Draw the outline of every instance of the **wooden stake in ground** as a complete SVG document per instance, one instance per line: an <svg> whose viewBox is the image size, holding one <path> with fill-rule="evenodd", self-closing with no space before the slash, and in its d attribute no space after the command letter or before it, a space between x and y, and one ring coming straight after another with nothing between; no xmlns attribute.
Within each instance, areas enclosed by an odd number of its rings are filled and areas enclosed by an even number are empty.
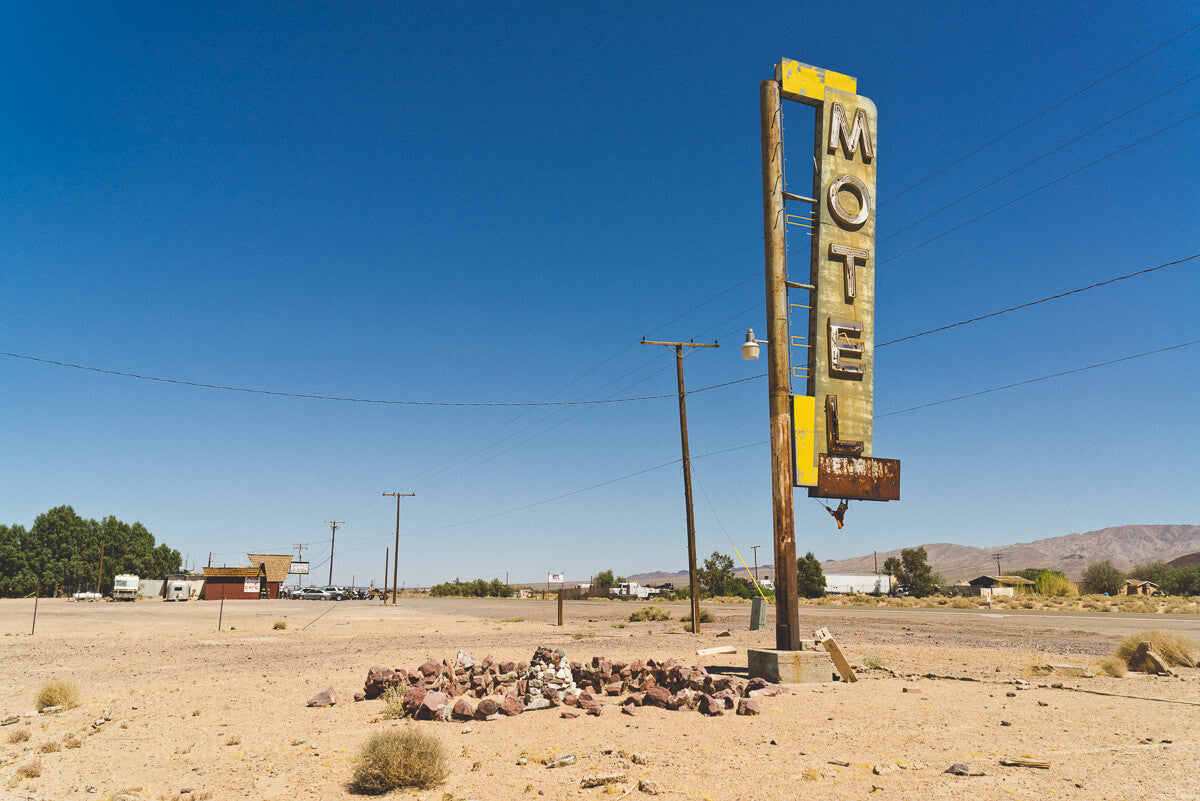
<svg viewBox="0 0 1200 801"><path fill-rule="evenodd" d="M815 632L814 637L818 643L821 643L830 655L843 681L850 683L857 681L857 677L827 629L823 628Z"/></svg>

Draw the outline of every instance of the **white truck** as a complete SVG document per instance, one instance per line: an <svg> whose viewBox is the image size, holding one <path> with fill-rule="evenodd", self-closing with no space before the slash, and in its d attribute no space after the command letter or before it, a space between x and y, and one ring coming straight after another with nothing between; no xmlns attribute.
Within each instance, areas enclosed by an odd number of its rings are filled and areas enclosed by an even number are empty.
<svg viewBox="0 0 1200 801"><path fill-rule="evenodd" d="M115 576L112 595L113 600L124 600L133 601L137 598L139 582L138 576L130 574L121 574Z"/></svg>

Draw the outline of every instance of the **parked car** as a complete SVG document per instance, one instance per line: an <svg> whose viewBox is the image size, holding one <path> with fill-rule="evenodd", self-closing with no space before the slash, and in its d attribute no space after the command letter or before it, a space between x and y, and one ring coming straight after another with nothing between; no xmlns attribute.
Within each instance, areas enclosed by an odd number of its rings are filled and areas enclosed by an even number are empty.
<svg viewBox="0 0 1200 801"><path fill-rule="evenodd" d="M307 587L293 593L293 598L317 600L329 600L330 596L324 589L315 587Z"/></svg>
<svg viewBox="0 0 1200 801"><path fill-rule="evenodd" d="M348 599L351 597L346 590L333 585L329 585L321 588L331 600L339 601Z"/></svg>

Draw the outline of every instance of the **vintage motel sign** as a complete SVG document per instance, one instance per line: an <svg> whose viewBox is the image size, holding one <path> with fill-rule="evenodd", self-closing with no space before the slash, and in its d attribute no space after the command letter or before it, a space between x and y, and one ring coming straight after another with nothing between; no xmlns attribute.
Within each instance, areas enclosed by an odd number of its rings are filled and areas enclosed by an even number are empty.
<svg viewBox="0 0 1200 801"><path fill-rule="evenodd" d="M808 362L806 395L792 398L796 486L809 486L811 496L871 500L890 500L899 498L899 461L872 458L873 412L877 111L872 100L857 94L857 81L852 77L785 59L775 66L782 97L815 107L813 235L810 268L811 300L807 324Z"/></svg>

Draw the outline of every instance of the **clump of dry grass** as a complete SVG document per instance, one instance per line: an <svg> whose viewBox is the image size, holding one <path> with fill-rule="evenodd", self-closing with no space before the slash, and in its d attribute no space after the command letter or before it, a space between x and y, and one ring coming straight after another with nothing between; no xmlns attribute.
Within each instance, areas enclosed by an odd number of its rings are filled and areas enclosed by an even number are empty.
<svg viewBox="0 0 1200 801"><path fill-rule="evenodd" d="M406 715L403 705L404 690L399 687L388 687L380 697L384 702L384 708L381 714L383 718L392 719L404 718Z"/></svg>
<svg viewBox="0 0 1200 801"><path fill-rule="evenodd" d="M1151 649L1164 658L1169 665L1191 667L1200 666L1200 650L1195 642L1177 632L1155 629L1138 633L1126 638L1118 646L1113 655L1128 665L1135 655L1139 642L1150 641Z"/></svg>
<svg viewBox="0 0 1200 801"><path fill-rule="evenodd" d="M62 750L61 744L56 741L46 741L38 750L42 753L54 753Z"/></svg>
<svg viewBox="0 0 1200 801"><path fill-rule="evenodd" d="M81 747L82 743L82 738L77 734L73 732L66 734L63 742L64 748L72 749Z"/></svg>
<svg viewBox="0 0 1200 801"><path fill-rule="evenodd" d="M713 622L715 619L710 611L702 609L700 611L699 623L706 623ZM686 624L692 622L692 616L689 614L680 618L680 622Z"/></svg>
<svg viewBox="0 0 1200 801"><path fill-rule="evenodd" d="M40 759L36 759L19 766L16 771L17 776L24 779L33 778L38 778L41 774L41 764Z"/></svg>
<svg viewBox="0 0 1200 801"><path fill-rule="evenodd" d="M230 735L224 744L227 746L235 746L240 745L241 741L239 735Z"/></svg>
<svg viewBox="0 0 1200 801"><path fill-rule="evenodd" d="M31 737L29 730L25 728L12 730L9 734L6 740L10 743L15 744L28 741Z"/></svg>
<svg viewBox="0 0 1200 801"><path fill-rule="evenodd" d="M662 621L670 619L670 613L656 606L647 606L630 613L627 619L629 622L650 621Z"/></svg>
<svg viewBox="0 0 1200 801"><path fill-rule="evenodd" d="M408 787L430 788L441 783L448 773L445 749L437 738L414 727L407 727L402 730L376 733L364 744L350 783L350 790L364 794L382 794L394 789Z"/></svg>
<svg viewBox="0 0 1200 801"><path fill-rule="evenodd" d="M283 620L279 620L274 622L273 627L274 630L287 630L288 626L287 622Z"/></svg>
<svg viewBox="0 0 1200 801"><path fill-rule="evenodd" d="M1123 677L1127 671L1127 663L1116 657L1107 657L1099 662L1099 667L1100 671L1109 676L1119 678Z"/></svg>
<svg viewBox="0 0 1200 801"><path fill-rule="evenodd" d="M65 681L52 681L42 687L35 700L35 707L39 712L49 707L60 706L67 709L78 707L80 703L80 694L78 689L73 683Z"/></svg>

